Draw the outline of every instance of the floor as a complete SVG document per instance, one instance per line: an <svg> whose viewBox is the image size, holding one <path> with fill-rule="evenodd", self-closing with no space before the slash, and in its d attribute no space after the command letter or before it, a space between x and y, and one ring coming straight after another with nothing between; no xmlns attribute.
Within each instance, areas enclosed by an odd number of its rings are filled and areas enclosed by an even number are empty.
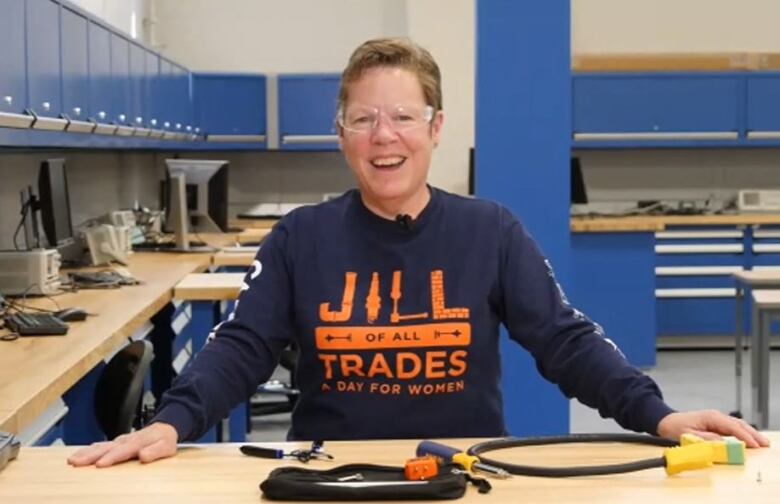
<svg viewBox="0 0 780 504"><path fill-rule="evenodd" d="M735 409L734 353L730 351L720 350L665 350L658 353L657 367L645 371L658 382L668 403L675 409L686 410L713 408L727 413ZM601 418L597 412L575 401L571 401L571 432L618 432L622 430L614 421ZM273 441L284 440L289 426L289 414L278 414L253 420L253 430L248 439L254 441ZM749 420L750 394L750 380L749 356L746 352L744 361L745 367L743 374L743 412ZM770 429L780 430L780 402L777 391L770 390ZM774 350L771 357L771 383L777 383L780 378L780 351ZM278 377L283 378L285 374L279 373Z"/></svg>

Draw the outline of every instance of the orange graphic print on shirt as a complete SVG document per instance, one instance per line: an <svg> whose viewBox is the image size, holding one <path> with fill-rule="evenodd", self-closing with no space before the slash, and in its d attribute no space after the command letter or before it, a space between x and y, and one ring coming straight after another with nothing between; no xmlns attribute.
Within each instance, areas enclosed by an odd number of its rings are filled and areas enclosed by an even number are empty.
<svg viewBox="0 0 780 504"><path fill-rule="evenodd" d="M391 280L389 300L382 300L382 279L377 271L370 275L365 303L356 302L365 306L365 325L344 325L344 323L361 321L359 315L354 311L356 286L360 280L356 272L346 272L341 306L334 310L328 302L321 303L319 310L320 321L324 324L315 329L315 341L319 360L323 367L322 391L363 392L387 395L425 395L461 392L466 388L462 377L467 370L468 347L471 343L470 312L468 308L446 307L444 273L441 269L430 272L430 311L402 314L403 298L402 271L394 271ZM389 316L390 325L374 326L383 310L391 309Z"/></svg>

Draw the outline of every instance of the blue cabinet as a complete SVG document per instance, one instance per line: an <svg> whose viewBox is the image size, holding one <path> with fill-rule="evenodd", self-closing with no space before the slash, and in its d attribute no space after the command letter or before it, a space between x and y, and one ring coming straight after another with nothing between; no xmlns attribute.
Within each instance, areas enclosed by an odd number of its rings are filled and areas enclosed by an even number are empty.
<svg viewBox="0 0 780 504"><path fill-rule="evenodd" d="M318 74L279 76L278 83L279 132L280 150L338 150L335 122L340 75L336 74Z"/></svg>
<svg viewBox="0 0 780 504"><path fill-rule="evenodd" d="M143 47L131 42L129 45L129 71L130 95L129 122L135 127L143 127L147 118L144 115L144 106L145 96L144 91L146 80L146 51Z"/></svg>
<svg viewBox="0 0 780 504"><path fill-rule="evenodd" d="M232 74L193 74L193 93L195 104L195 122L209 142L252 142L258 147L263 147L266 139L266 78L262 75Z"/></svg>
<svg viewBox="0 0 780 504"><path fill-rule="evenodd" d="M89 92L88 25L88 20L80 14L63 5L61 13L61 23L62 91L63 113L74 120L84 122L91 116Z"/></svg>
<svg viewBox="0 0 780 504"><path fill-rule="evenodd" d="M127 39L120 35L112 32L110 35L110 64L111 72L110 87L111 107L109 120L120 125L127 125L130 121L130 114L132 109L131 102L130 75L129 48L129 43Z"/></svg>
<svg viewBox="0 0 780 504"><path fill-rule="evenodd" d="M735 285L731 275L748 267L750 251L745 248L745 235L742 229L732 227L720 228L709 226L702 228L678 228L656 233L656 305L658 334L662 336L693 335L724 335L733 334L735 327Z"/></svg>
<svg viewBox="0 0 780 504"><path fill-rule="evenodd" d="M91 116L96 122L107 123L115 116L115 108L112 102L110 32L102 26L90 20L88 27L89 61L89 92L90 112Z"/></svg>
<svg viewBox="0 0 780 504"><path fill-rule="evenodd" d="M27 0L26 28L28 93L28 107L38 115L44 117L58 117L62 111L60 61L60 4L51 0Z"/></svg>
<svg viewBox="0 0 780 504"><path fill-rule="evenodd" d="M752 140L780 140L780 73L771 72L767 73L755 74L747 76L747 108L746 112L747 130L747 139Z"/></svg>
<svg viewBox="0 0 780 504"><path fill-rule="evenodd" d="M642 367L655 366L656 319L654 309L654 268L653 233L639 233L575 233L571 235L572 258L571 266L572 282L567 294L572 305L602 327L607 337L614 341L632 364Z"/></svg>
<svg viewBox="0 0 780 504"><path fill-rule="evenodd" d="M18 0L0 0L0 10L3 14L0 18L0 115L0 125L5 126L27 127L30 121L18 116L24 111L27 101L26 94L25 25L25 3Z"/></svg>
<svg viewBox="0 0 780 504"><path fill-rule="evenodd" d="M153 129L159 129L161 124L160 119L160 106L162 101L160 85L160 58L156 53L149 51L145 51L145 75L143 91L143 116L146 126Z"/></svg>
<svg viewBox="0 0 780 504"><path fill-rule="evenodd" d="M650 74L577 74L573 80L573 132L576 147L596 146L611 147L625 145L634 146L639 143L662 146L682 144L686 146L735 144L739 138L743 95L743 78L732 74L680 74L654 73Z"/></svg>

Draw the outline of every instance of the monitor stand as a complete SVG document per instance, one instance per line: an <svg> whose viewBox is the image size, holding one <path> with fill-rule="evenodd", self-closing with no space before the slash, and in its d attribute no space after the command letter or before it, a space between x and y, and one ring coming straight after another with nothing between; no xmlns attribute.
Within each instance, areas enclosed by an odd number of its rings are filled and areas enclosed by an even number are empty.
<svg viewBox="0 0 780 504"><path fill-rule="evenodd" d="M190 244L189 231L189 218L186 197L186 183L184 174L175 174L170 177L170 210L169 214L174 235L175 247L163 249L167 252L216 252L217 248L206 246L193 246Z"/></svg>

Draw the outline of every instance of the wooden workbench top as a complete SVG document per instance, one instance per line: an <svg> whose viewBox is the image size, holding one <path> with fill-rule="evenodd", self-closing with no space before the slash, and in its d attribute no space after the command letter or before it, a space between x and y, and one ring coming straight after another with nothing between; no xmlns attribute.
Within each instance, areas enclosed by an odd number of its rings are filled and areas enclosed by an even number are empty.
<svg viewBox="0 0 780 504"><path fill-rule="evenodd" d="M197 301L236 300L239 294L246 273L192 273L187 275L175 286L173 297L178 300Z"/></svg>
<svg viewBox="0 0 780 504"><path fill-rule="evenodd" d="M136 253L130 256L129 271L144 284L136 286L125 286L118 289L87 290L59 295L53 298L60 308L79 307L94 315L81 322L71 322L68 334L64 336L36 337L23 337L13 341L0 341L0 429L17 433L30 424L59 397L132 334L139 329L172 298L174 286L189 273L207 269L211 261L211 254L182 254ZM50 309L58 309L52 300L39 298L28 301L30 305Z"/></svg>
<svg viewBox="0 0 780 504"><path fill-rule="evenodd" d="M705 225L757 225L780 224L780 214L740 214L738 215L702 215L682 216L678 215L660 216L595 217L572 217L570 223L570 231L575 232L648 232L663 231L667 226L676 225L688 225L692 226Z"/></svg>
<svg viewBox="0 0 780 504"><path fill-rule="evenodd" d="M354 442L325 442L324 449L335 457L335 461L313 461L305 466L293 460L272 460L243 456L236 445L203 445L181 448L177 456L145 465L135 461L104 469L91 467L73 468L65 463L66 457L75 451L75 447L22 448L18 459L10 463L0 476L0 502L32 504L67 502L86 504L130 504L163 501L167 504L219 503L224 504L254 504L261 501L259 485L274 468L290 466L323 469L350 463L370 463L400 466L414 455L418 440L385 440ZM456 502L487 504L543 503L655 504L673 502L720 504L776 502L780 488L780 451L775 447L748 451L745 466L716 465L710 468L685 472L671 477L659 468L617 475L568 478L548 478L515 476L505 480L491 479L492 491L483 496L470 484L464 497ZM589 443L505 449L489 455L509 463L547 466L608 464L661 456L662 448L624 444ZM308 447L308 443L263 443L263 445L288 450ZM454 439L445 441L448 445L465 450L479 440ZM780 442L779 433L767 433L775 446Z"/></svg>

